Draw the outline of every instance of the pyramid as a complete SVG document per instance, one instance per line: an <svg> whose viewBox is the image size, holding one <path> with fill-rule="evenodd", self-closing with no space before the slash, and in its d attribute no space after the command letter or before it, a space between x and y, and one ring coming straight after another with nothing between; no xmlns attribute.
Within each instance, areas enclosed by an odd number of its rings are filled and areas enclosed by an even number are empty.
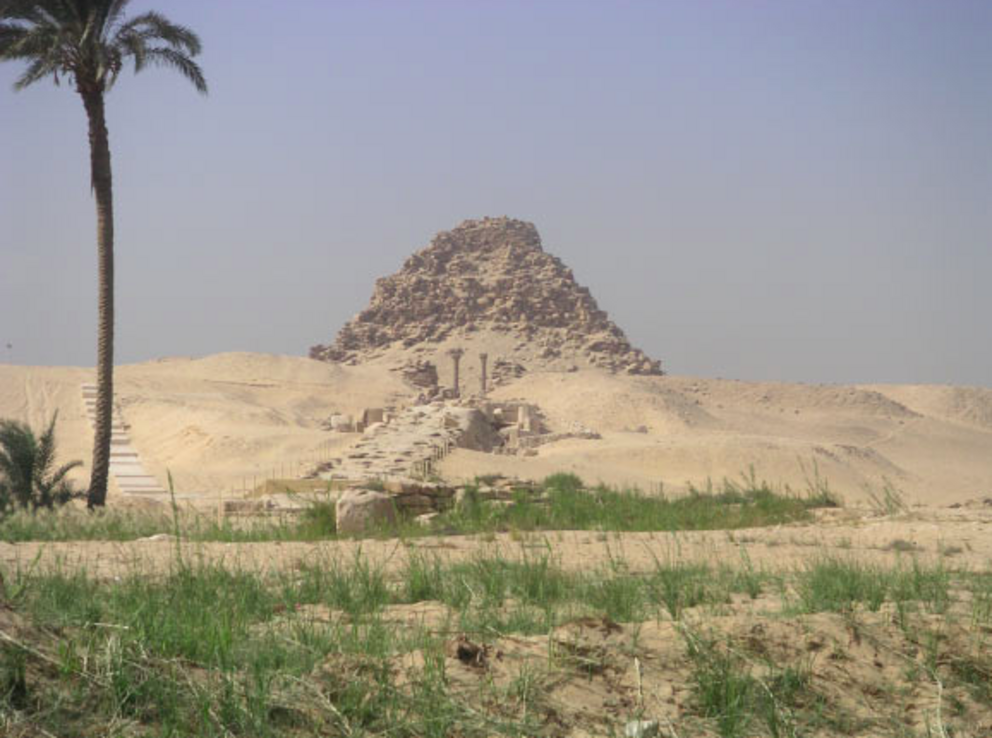
<svg viewBox="0 0 992 738"><path fill-rule="evenodd" d="M631 374L662 375L661 364L632 346L623 333L598 306L587 287L581 287L561 260L545 251L536 227L528 222L502 217L465 221L452 230L438 233L427 247L411 255L397 273L377 280L369 306L342 327L333 344L313 346L309 354L314 359L355 364L372 360L388 352L429 353L430 349L462 340L483 344L488 340L501 348L493 358L526 371L537 369L570 369L589 366Z"/></svg>

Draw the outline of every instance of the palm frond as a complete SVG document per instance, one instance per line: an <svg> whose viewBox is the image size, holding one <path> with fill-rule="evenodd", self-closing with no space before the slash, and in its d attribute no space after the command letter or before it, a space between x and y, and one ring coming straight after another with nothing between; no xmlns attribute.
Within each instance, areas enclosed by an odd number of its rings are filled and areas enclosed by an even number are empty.
<svg viewBox="0 0 992 738"><path fill-rule="evenodd" d="M18 91L22 90L39 81L58 72L48 62L48 60L39 59L30 63L28 67L14 82L14 89Z"/></svg>
<svg viewBox="0 0 992 738"><path fill-rule="evenodd" d="M1 421L0 426L0 471L10 491L12 502L20 506L27 506L31 497L35 475L35 461L37 453L37 440L29 426L15 421Z"/></svg>
<svg viewBox="0 0 992 738"><path fill-rule="evenodd" d="M23 26L8 22L0 21L0 56L4 55L7 48L15 45L23 41L28 32Z"/></svg>
<svg viewBox="0 0 992 738"><path fill-rule="evenodd" d="M191 58L182 53L170 48L148 48L146 52L145 59L147 63L173 68L187 78L196 88L200 92L204 94L208 93L208 87L201 69Z"/></svg>
<svg viewBox="0 0 992 738"><path fill-rule="evenodd" d="M121 26L119 33L127 33L136 32L142 35L146 40L155 41L160 41L179 51L183 51L191 56L195 56L202 52L202 46L198 35L187 27L173 23L154 10L135 17Z"/></svg>
<svg viewBox="0 0 992 738"><path fill-rule="evenodd" d="M72 470L83 466L83 461L75 460L65 464L60 467L53 473L51 475L50 479L55 484L61 484L68 473Z"/></svg>
<svg viewBox="0 0 992 738"><path fill-rule="evenodd" d="M131 0L112 0L107 10L106 23L107 32L109 32L121 23L127 6Z"/></svg>
<svg viewBox="0 0 992 738"><path fill-rule="evenodd" d="M35 456L35 471L38 476L44 476L54 461L55 451L55 427L58 416L57 409L53 414L52 418L48 426L37 440Z"/></svg>
<svg viewBox="0 0 992 738"><path fill-rule="evenodd" d="M28 58L43 54L51 47L55 35L47 28L29 29L23 26L7 23L0 23L0 59L9 59Z"/></svg>
<svg viewBox="0 0 992 738"><path fill-rule="evenodd" d="M50 508L80 495L66 477L71 470L81 465L77 460L63 465L52 472L56 450L55 434L56 412L48 426L40 436L36 436L28 425L14 421L0 421L0 514L15 507L36 509L40 507Z"/></svg>

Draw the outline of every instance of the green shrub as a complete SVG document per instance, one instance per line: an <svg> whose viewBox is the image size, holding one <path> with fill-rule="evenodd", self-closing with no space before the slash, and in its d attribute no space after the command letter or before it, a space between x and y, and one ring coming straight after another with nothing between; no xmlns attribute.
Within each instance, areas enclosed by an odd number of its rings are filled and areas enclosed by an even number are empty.
<svg viewBox="0 0 992 738"><path fill-rule="evenodd" d="M0 518L16 509L50 509L63 505L72 499L83 496L82 492L75 490L71 482L66 478L69 471L81 465L81 461L72 461L55 469L56 444L55 435L56 413L45 431L39 436L26 424L11 420L0 420Z"/></svg>

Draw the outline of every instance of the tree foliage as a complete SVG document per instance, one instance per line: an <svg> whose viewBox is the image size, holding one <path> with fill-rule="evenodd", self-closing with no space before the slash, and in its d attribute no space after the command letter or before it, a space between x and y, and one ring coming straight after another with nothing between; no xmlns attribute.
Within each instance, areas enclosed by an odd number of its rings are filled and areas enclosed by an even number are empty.
<svg viewBox="0 0 992 738"><path fill-rule="evenodd" d="M169 67L184 75L201 93L208 91L203 72L193 59L202 50L199 38L192 30L170 21L153 10L128 19L124 13L130 0L0 0L0 60L22 60L28 65L15 83L15 89L21 89L50 76L57 85L64 77L73 81L79 91L103 92L111 88L128 61L138 73L150 65Z"/></svg>

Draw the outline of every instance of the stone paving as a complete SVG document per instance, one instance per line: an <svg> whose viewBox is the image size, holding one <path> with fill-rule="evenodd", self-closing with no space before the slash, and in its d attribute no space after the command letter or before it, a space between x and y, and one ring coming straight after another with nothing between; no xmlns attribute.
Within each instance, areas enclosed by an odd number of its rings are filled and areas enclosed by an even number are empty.
<svg viewBox="0 0 992 738"><path fill-rule="evenodd" d="M342 457L321 468L320 475L324 479L424 478L431 474L433 463L448 453L452 448L461 447L489 450L498 440L482 413L475 409L442 402L414 406L403 410L383 423L374 423L365 429L362 440L357 443Z"/></svg>

